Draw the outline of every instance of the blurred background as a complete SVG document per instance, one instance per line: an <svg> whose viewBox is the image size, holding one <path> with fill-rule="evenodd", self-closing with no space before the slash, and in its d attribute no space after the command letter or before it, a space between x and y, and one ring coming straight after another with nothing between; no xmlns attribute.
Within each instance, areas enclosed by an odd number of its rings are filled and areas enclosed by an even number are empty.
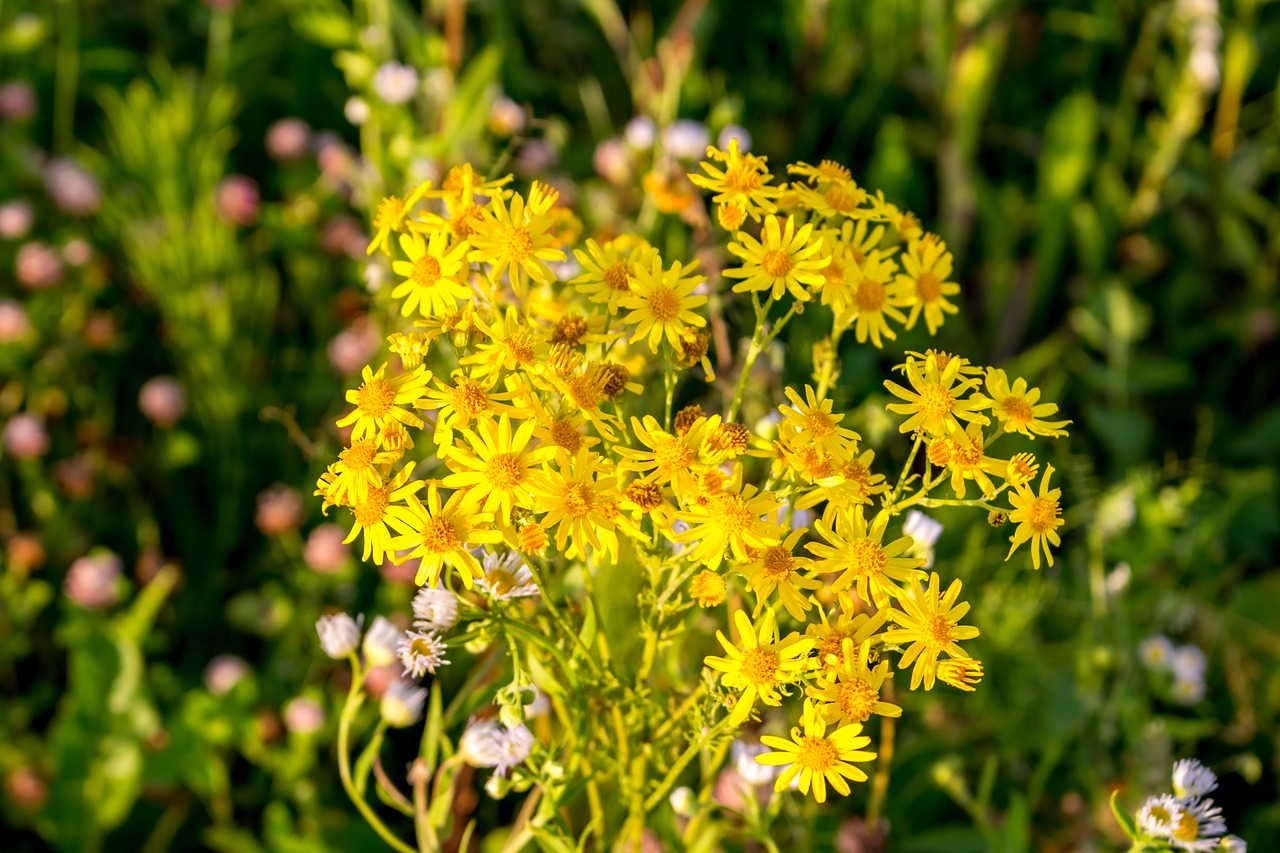
<svg viewBox="0 0 1280 853"><path fill-rule="evenodd" d="M1280 300L1280 4L1251 0L1017 2L1013 0L771 0L767 2L568 0L7 0L0 4L0 798L6 850L285 851L374 850L375 839L344 797L331 758L341 675L316 650L314 619L328 608L382 613L409 600L412 577L356 563L309 487L335 450L342 391L389 331L381 262L365 261L370 202L470 158L481 171L552 180L573 203L586 236L639 228L677 250L706 212L680 174L729 128L775 164L836 158L943 236L955 252L964 303L933 344L1024 375L1076 423L1048 460L1062 473L1068 526L1057 564L1035 575L973 516L936 511L948 531L937 558L971 590L988 676L976 695L909 695L886 812L894 851L1084 851L1124 849L1104 801L1117 788L1128 804L1165 787L1171 759L1196 755L1220 774L1226 822L1259 851L1280 849L1277 730L1280 707L1280 482ZM880 381L901 355L846 342L837 397L875 448L893 437ZM803 384L822 323L801 316L764 382ZM857 796L825 808L808 836L825 849L862 851ZM908 350L931 345L918 331L899 341ZM766 394L746 408L756 418L770 405ZM732 344L712 357L732 366Z"/></svg>

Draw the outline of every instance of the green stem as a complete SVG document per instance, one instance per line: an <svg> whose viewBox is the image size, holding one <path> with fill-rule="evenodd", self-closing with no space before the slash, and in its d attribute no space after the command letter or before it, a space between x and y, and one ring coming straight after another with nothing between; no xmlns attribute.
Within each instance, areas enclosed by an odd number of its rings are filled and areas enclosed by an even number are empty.
<svg viewBox="0 0 1280 853"><path fill-rule="evenodd" d="M705 731L699 738L690 744L686 750L671 767L655 791L645 802L645 812L651 811L659 805L675 785L683 771L697 754L716 737L722 733L728 726L728 717L725 717L713 726Z"/></svg>
<svg viewBox="0 0 1280 853"><path fill-rule="evenodd" d="M70 154L74 140L74 114L79 72L79 17L77 0L61 0L58 6L59 14L59 37L58 41L54 109L54 150L63 155Z"/></svg>
<svg viewBox="0 0 1280 853"><path fill-rule="evenodd" d="M741 375L726 417L726 421L733 422L738 412L754 365L759 355L763 350L764 325L774 301L772 297L761 307L757 295L753 292L752 299L756 314L756 321L751 340L744 361Z"/></svg>
<svg viewBox="0 0 1280 853"><path fill-rule="evenodd" d="M912 448L896 484L885 504L891 516L902 509L897 503L898 497L906 483L908 475L922 443L921 435L916 433Z"/></svg>

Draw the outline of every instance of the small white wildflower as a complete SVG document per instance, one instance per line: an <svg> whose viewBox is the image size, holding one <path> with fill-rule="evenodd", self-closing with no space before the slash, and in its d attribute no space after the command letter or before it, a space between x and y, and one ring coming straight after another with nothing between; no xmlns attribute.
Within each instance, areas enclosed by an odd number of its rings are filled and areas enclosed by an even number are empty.
<svg viewBox="0 0 1280 853"><path fill-rule="evenodd" d="M1174 793L1179 799L1186 800L1202 797L1211 792L1217 788L1217 776L1196 759L1182 759L1173 764L1172 779Z"/></svg>
<svg viewBox="0 0 1280 853"><path fill-rule="evenodd" d="M696 799L692 790L686 786L681 786L673 790L668 799L673 811L678 815L682 817L688 817L692 815Z"/></svg>
<svg viewBox="0 0 1280 853"><path fill-rule="evenodd" d="M1206 684L1203 677L1195 677L1191 678L1176 678L1172 687L1172 692L1175 699L1183 705L1195 705L1204 699L1206 691Z"/></svg>
<svg viewBox="0 0 1280 853"><path fill-rule="evenodd" d="M530 753L534 742L534 738L530 730L522 724L509 729L501 730L498 741L500 757L495 769L496 774L504 777L509 773L510 769L526 760Z"/></svg>
<svg viewBox="0 0 1280 853"><path fill-rule="evenodd" d="M1139 657L1144 666L1152 670L1165 670L1170 667L1174 651L1174 647L1170 639L1162 634L1143 639L1139 645Z"/></svg>
<svg viewBox="0 0 1280 853"><path fill-rule="evenodd" d="M348 122L357 126L361 125L368 121L371 115L371 111L367 102L363 99L359 97L353 96L347 100L344 106L344 115Z"/></svg>
<svg viewBox="0 0 1280 853"><path fill-rule="evenodd" d="M397 650L400 661L404 667L403 675L406 677L421 678L426 671L434 675L438 667L450 664L446 657L447 645L435 631L412 631L406 633Z"/></svg>
<svg viewBox="0 0 1280 853"><path fill-rule="evenodd" d="M928 547L934 546L940 537L944 527L941 523L924 513L914 510L909 510L904 526L904 533L914 539L916 543Z"/></svg>
<svg viewBox="0 0 1280 853"><path fill-rule="evenodd" d="M663 132L663 144L668 154L679 159L693 160L704 156L710 140L706 127L698 122L690 120L676 120Z"/></svg>
<svg viewBox="0 0 1280 853"><path fill-rule="evenodd" d="M548 696L541 690L534 686L532 689L534 695L530 702L524 706L525 719L532 719L543 716L549 713L551 709L551 704Z"/></svg>
<svg viewBox="0 0 1280 853"><path fill-rule="evenodd" d="M1173 821L1169 838L1175 848L1192 853L1207 853L1218 849L1221 839L1227 828L1219 807L1215 807L1212 800L1205 799L1184 803L1175 821Z"/></svg>
<svg viewBox="0 0 1280 853"><path fill-rule="evenodd" d="M1154 838L1168 838L1179 817L1181 810L1179 801L1170 794L1149 796L1136 815L1138 827L1145 833Z"/></svg>
<svg viewBox="0 0 1280 853"><path fill-rule="evenodd" d="M458 747L458 757L470 766L479 768L496 766L502 758L501 746L499 739L501 728L493 719L476 720L472 719L465 728Z"/></svg>
<svg viewBox="0 0 1280 853"><path fill-rule="evenodd" d="M397 657L397 651L404 634L384 617L380 616L375 619L365 636L362 649L367 662L371 666L383 666L393 663Z"/></svg>
<svg viewBox="0 0 1280 853"><path fill-rule="evenodd" d="M459 611L457 595L450 590L423 586L413 598L412 607L415 618L415 627L433 629L439 631L448 631L457 624Z"/></svg>
<svg viewBox="0 0 1280 853"><path fill-rule="evenodd" d="M344 658L355 650L360 642L361 635L359 623L345 612L337 614L321 616L317 621L316 627L321 647L326 655L334 659Z"/></svg>
<svg viewBox="0 0 1280 853"><path fill-rule="evenodd" d="M627 123L624 132L627 142L633 147L640 150L647 150L653 147L656 140L656 126L652 118L645 116L636 116Z"/></svg>
<svg viewBox="0 0 1280 853"><path fill-rule="evenodd" d="M743 781L753 786L771 785L779 774L779 769L773 766L762 764L757 761L757 757L771 751L761 743L736 740L731 745L731 755L736 772Z"/></svg>
<svg viewBox="0 0 1280 853"><path fill-rule="evenodd" d="M401 104L410 100L418 89L419 79L418 72L411 67L395 61L391 61L382 65L375 74L372 86L378 97L388 104Z"/></svg>
<svg viewBox="0 0 1280 853"><path fill-rule="evenodd" d="M732 124L725 127L718 136L717 146L723 150L727 150L734 139L738 141L739 149L743 152L749 152L752 142L752 137L746 129L736 124Z"/></svg>
<svg viewBox="0 0 1280 853"><path fill-rule="evenodd" d="M1188 680L1203 680L1207 669L1207 660L1205 654L1201 648L1193 644L1178 646L1174 651L1172 659L1172 668L1176 678Z"/></svg>
<svg viewBox="0 0 1280 853"><path fill-rule="evenodd" d="M1228 835L1221 840L1221 853L1247 853L1248 846L1244 840L1234 835Z"/></svg>
<svg viewBox="0 0 1280 853"><path fill-rule="evenodd" d="M479 581L480 587L495 600L506 601L520 597L530 597L538 594L538 588L533 579L531 571L519 553L511 552L502 556L492 552L486 552L483 564L485 574Z"/></svg>
<svg viewBox="0 0 1280 853"><path fill-rule="evenodd" d="M402 680L395 680L383 695L380 706L380 712L385 722L392 727L401 728L409 726L421 719L427 694L427 690Z"/></svg>
<svg viewBox="0 0 1280 853"><path fill-rule="evenodd" d="M1110 572L1106 575L1105 582L1106 594L1112 598L1117 597L1127 589L1132 577L1131 566L1126 562L1121 562Z"/></svg>

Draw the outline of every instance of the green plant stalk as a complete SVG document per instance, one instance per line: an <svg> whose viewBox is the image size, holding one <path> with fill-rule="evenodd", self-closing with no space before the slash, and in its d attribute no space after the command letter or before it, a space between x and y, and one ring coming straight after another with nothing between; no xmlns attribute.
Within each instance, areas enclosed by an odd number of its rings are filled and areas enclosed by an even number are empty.
<svg viewBox="0 0 1280 853"><path fill-rule="evenodd" d="M744 361L740 378L726 416L725 421L733 422L738 412L756 360L763 350L764 326L770 309L774 303L773 297L769 299L762 308L759 302L758 297L753 291L752 299L756 315L756 321L751 340Z"/></svg>
<svg viewBox="0 0 1280 853"><path fill-rule="evenodd" d="M70 154L74 143L74 114L79 72L79 9L78 0L60 0L58 6L59 18L54 110L54 150L61 154Z"/></svg>

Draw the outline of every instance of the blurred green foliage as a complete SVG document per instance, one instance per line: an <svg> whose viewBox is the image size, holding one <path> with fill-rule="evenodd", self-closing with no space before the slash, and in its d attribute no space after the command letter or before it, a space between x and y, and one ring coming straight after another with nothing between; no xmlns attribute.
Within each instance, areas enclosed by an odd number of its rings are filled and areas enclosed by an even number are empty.
<svg viewBox="0 0 1280 853"><path fill-rule="evenodd" d="M1280 846L1278 795L1280 455L1277 280L1280 273L1280 7L1255 0L1222 3L1214 85L1206 85L1182 3L1109 0L1044 3L985 0L615 3L611 0L428 2L306 0L248 3L56 1L0 4L0 82L29 84L33 111L9 88L0 133L0 203L25 203L34 224L0 240L0 298L20 305L28 328L0 343L0 422L34 414L47 432L46 451L0 450L0 535L7 544L0 584L0 769L7 849L288 851L365 849L377 842L344 799L329 761L341 676L318 662L312 625L327 605L374 613L403 607L409 593L345 558L324 572L308 568L303 535L321 521L314 503L260 495L274 483L307 483L336 434L310 428L334 415L348 351L379 340L377 309L362 282L360 226L385 174L411 179L469 156L577 186L588 228L608 227L592 158L635 115L745 126L774 162L834 158L911 209L955 251L964 306L939 343L1028 377L1076 423L1057 460L1066 481L1068 532L1058 565L1036 576L961 514L936 513L954 531L938 556L974 589L988 676L975 695L905 699L928 725L903 730L887 809L895 850L1109 850L1119 843L1104 804L1113 786L1130 805L1160 785L1171 758L1196 754L1220 772L1228 825L1262 851ZM881 354L845 341L837 403L854 410L873 446L886 438ZM1209 660L1205 698L1185 705L1138 659L1139 642L1158 633L1203 648ZM774 828L777 840L828 850L845 818L866 807L858 797L828 808L788 802ZM116 606L86 609L64 592L71 565L97 547L111 549L129 569L108 590ZM804 382L821 325L802 316L791 328L787 361L746 408L761 417L782 385ZM420 70L434 110L378 106L372 76L393 56ZM142 415L138 393L157 375L177 377L187 409L171 426ZM314 130L301 157L267 156L267 131L281 117L300 117ZM490 117L501 92L537 117L526 137L495 134ZM481 803L481 826L510 822L507 803ZM71 161L93 176L76 187L54 166ZM371 120L350 125L352 94L372 105ZM448 16L463 8L461 55ZM446 674L443 692L452 699L462 674Z"/></svg>

